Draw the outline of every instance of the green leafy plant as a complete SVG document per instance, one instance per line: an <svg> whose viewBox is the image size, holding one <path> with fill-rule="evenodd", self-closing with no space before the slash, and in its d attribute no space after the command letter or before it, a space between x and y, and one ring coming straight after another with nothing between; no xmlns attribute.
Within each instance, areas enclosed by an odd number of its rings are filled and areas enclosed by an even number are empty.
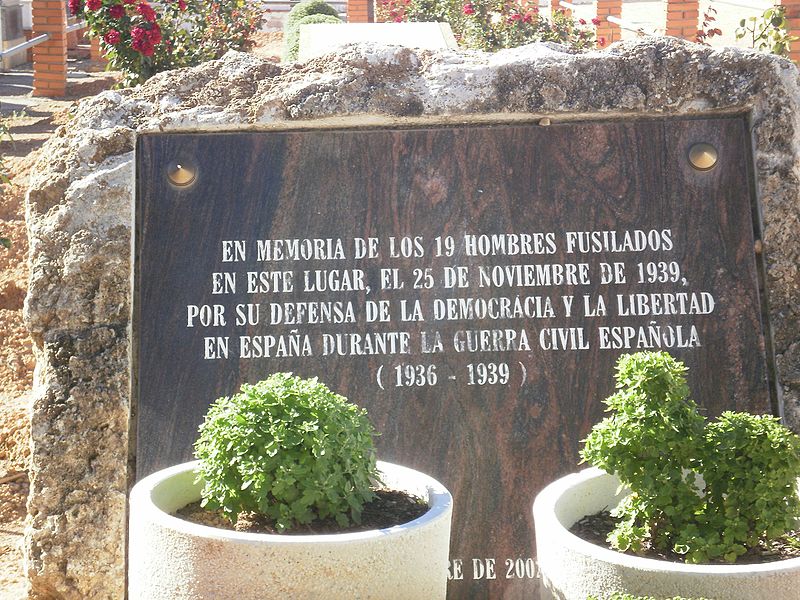
<svg viewBox="0 0 800 600"><path fill-rule="evenodd" d="M323 0L304 0L292 8L289 12L286 19L286 26L290 27L294 25L304 18L311 15L320 14L339 17L335 8Z"/></svg>
<svg viewBox="0 0 800 600"><path fill-rule="evenodd" d="M789 34L789 25L785 12L785 6L774 6L767 9L759 16L755 16L740 20L739 26L735 32L736 39L746 39L752 48L781 56L788 56L790 51L790 44L800 38Z"/></svg>
<svg viewBox="0 0 800 600"><path fill-rule="evenodd" d="M284 61L292 61L297 59L299 54L300 28L302 25L313 24L341 24L342 22L338 17L322 14L313 14L300 19L293 28L285 30L285 38Z"/></svg>
<svg viewBox="0 0 800 600"><path fill-rule="evenodd" d="M292 61L297 59L299 48L300 25L322 23L341 23L336 9L322 0L304 0L292 8L287 16L284 26L284 40L283 61Z"/></svg>
<svg viewBox="0 0 800 600"><path fill-rule="evenodd" d="M229 50L246 51L253 46L252 34L258 30L264 11L260 4L243 0L225 0L207 3L207 8L202 10L203 24L199 38L200 55L204 60L208 60L220 57Z"/></svg>
<svg viewBox="0 0 800 600"><path fill-rule="evenodd" d="M617 508L614 515L623 519L608 539L615 548L640 551L645 540L652 538L657 545L662 546L675 537L691 522L702 502L695 485L695 471L686 468L692 466L701 446L704 421L693 401L688 398L689 390L684 376L686 367L665 353L638 353L622 356L618 362L616 378L618 391L605 401L612 415L595 425L585 442L581 458L610 473L616 473L633 492Z"/></svg>
<svg viewBox="0 0 800 600"><path fill-rule="evenodd" d="M145 0L69 0L70 13L86 20L90 35L100 39L110 69L123 71L125 85L132 85L144 81L156 73L176 68L194 65L220 56L229 49L244 49L249 42L249 36L257 29L263 10L242 0L233 0L226 2L207 2L200 0L165 0L154 6Z"/></svg>
<svg viewBox="0 0 800 600"><path fill-rule="evenodd" d="M705 504L707 524L721 537L714 549L731 561L758 544L761 539L774 539L795 527L795 519L800 513L800 500L797 495L797 478L800 473L800 439L784 427L773 417L766 415L759 416L743 413L725 412L714 422L707 424L705 434L705 462L701 467L706 486Z"/></svg>
<svg viewBox="0 0 800 600"><path fill-rule="evenodd" d="M202 505L211 509L220 509L233 522L242 511L258 512L274 521L278 531L288 530L317 519L333 518L342 526L359 521L364 504L374 498L372 487L378 480L373 438L375 433L364 411L314 379L302 379L287 373L277 373L254 385L243 385L238 394L218 399L209 409L195 446L195 455L199 460L198 479L204 481Z"/></svg>
<svg viewBox="0 0 800 600"><path fill-rule="evenodd" d="M726 412L716 422L708 423L689 396L685 366L665 352L643 352L620 357L616 371L617 392L605 401L612 415L595 425L586 440L581 455L583 460L610 473L615 473L631 491L611 513L620 520L607 539L614 548L639 552L648 541L657 549L685 555L686 561L694 563L722 559L732 562L761 542L775 539L791 529L800 512L796 483L800 473L800 439L771 416Z"/></svg>
<svg viewBox="0 0 800 600"><path fill-rule="evenodd" d="M464 11L464 0L380 0L378 11L379 15L386 13L384 20L390 20L396 22L446 22L450 24L452 30L458 39L462 38L466 27L468 16Z"/></svg>
<svg viewBox="0 0 800 600"><path fill-rule="evenodd" d="M565 10L556 9L549 19L540 13L538 3L525 0L379 0L378 13L383 20L399 22L406 21L418 22L431 21L448 22L460 44L464 47L492 51L514 47L538 41L560 43L580 50L592 48L596 43L594 30L583 20L575 21ZM596 25L600 22L595 18L592 23Z"/></svg>

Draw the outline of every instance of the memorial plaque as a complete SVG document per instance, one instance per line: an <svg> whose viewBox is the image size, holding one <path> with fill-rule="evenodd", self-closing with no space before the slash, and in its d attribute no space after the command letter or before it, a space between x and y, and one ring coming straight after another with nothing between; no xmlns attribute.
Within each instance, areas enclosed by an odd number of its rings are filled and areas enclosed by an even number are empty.
<svg viewBox="0 0 800 600"><path fill-rule="evenodd" d="M577 469L579 442L603 415L602 400L613 391L613 365L622 352L665 348L688 364L693 395L711 417L727 409L773 412L756 254L754 248L752 159L746 118L662 119L540 125L517 124L422 128L143 135L138 140L135 325L138 413L137 476L190 458L197 428L210 402L278 370L317 377L367 409L380 434L379 457L422 470L446 483L455 500L450 572L452 598L530 598L536 595L531 504L535 494L553 479Z"/></svg>

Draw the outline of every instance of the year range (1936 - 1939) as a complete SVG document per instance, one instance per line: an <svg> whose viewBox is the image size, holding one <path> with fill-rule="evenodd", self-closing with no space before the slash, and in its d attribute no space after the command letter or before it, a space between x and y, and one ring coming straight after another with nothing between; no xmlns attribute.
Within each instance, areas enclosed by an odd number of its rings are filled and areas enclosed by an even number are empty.
<svg viewBox="0 0 800 600"><path fill-rule="evenodd" d="M402 388L417 388L430 387L445 383L464 381L469 386L502 386L510 384L513 369L518 367L521 372L521 381L520 385L524 384L528 372L522 362L516 364L505 362L473 362L465 364L459 371L444 375L435 364L424 364L402 363L385 367L381 364L376 373L376 380L379 387L383 390L387 387Z"/></svg>

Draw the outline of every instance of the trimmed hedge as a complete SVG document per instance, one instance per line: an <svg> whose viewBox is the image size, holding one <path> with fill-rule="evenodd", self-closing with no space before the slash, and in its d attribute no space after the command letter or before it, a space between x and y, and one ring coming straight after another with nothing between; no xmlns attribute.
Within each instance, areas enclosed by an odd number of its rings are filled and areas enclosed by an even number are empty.
<svg viewBox="0 0 800 600"><path fill-rule="evenodd" d="M284 27L284 42L283 61L293 61L297 59L299 48L299 33L301 25L323 23L341 23L336 9L322 0L307 0L294 6L288 14Z"/></svg>

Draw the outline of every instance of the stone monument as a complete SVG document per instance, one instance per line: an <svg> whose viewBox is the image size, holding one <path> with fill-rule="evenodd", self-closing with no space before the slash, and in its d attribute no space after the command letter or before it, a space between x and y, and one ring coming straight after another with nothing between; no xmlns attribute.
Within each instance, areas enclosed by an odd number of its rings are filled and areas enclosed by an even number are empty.
<svg viewBox="0 0 800 600"><path fill-rule="evenodd" d="M729 408L781 413L795 430L800 429L798 306L797 70L787 61L755 52L715 50L666 38L651 38L581 55L539 44L491 55L359 45L300 65L277 66L240 53L186 71L162 74L133 90L105 92L83 106L49 143L28 195L32 279L25 309L38 359L33 422L33 471L26 553L34 592L56 598L119 598L124 597L126 493L137 476L186 457L198 416L215 397L274 368L319 376L369 409L379 431L382 457L421 467L454 488L456 521L466 533L451 545L452 597L532 597L535 573L529 500L553 476L576 469L578 439L600 415L618 353L663 345L704 374L693 390L711 414Z"/></svg>

